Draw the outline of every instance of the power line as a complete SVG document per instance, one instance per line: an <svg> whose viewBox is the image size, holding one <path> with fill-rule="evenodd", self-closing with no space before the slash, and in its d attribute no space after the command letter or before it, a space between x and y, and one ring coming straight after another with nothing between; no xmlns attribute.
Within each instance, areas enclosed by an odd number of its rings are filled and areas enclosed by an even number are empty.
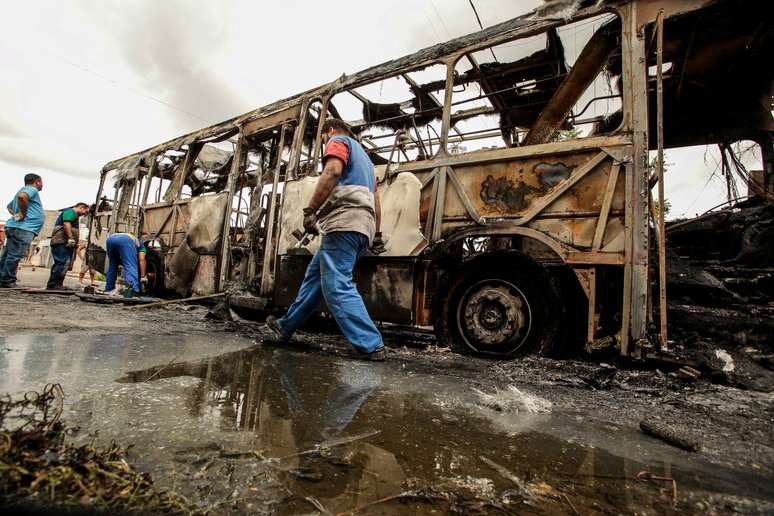
<svg viewBox="0 0 774 516"><path fill-rule="evenodd" d="M439 43L443 41L443 39L436 28L435 24L432 22L431 18L427 13L426 11L423 11L423 13L435 35Z"/></svg>
<svg viewBox="0 0 774 516"><path fill-rule="evenodd" d="M479 15L475 6L473 2L473 0L469 0L469 3L474 13L478 23L479 27L483 30L483 26Z"/></svg>
<svg viewBox="0 0 774 516"><path fill-rule="evenodd" d="M45 52L51 56L81 71L92 75L117 87L120 87L130 91L140 96L197 119L211 126L213 122L163 100L147 94L135 88L122 84L115 80L101 74L95 71L80 65L65 58L49 52Z"/></svg>
<svg viewBox="0 0 774 516"><path fill-rule="evenodd" d="M469 0L469 3L473 11L479 26L482 31L484 28L477 10L474 4L473 0ZM499 62L492 48L490 47L490 51L492 55L495 62Z"/></svg>
<svg viewBox="0 0 774 516"><path fill-rule="evenodd" d="M433 0L430 0L430 3L438 18L443 28L447 35L447 39L451 39L451 34L447 27L436 6Z"/></svg>

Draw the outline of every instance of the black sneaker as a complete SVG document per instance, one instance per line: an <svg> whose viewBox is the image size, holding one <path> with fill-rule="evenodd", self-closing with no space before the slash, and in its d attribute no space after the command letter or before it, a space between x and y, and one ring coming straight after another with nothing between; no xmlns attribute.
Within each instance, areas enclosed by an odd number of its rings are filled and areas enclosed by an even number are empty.
<svg viewBox="0 0 774 516"><path fill-rule="evenodd" d="M16 283L0 283L0 288L7 288L9 289L18 288Z"/></svg>
<svg viewBox="0 0 774 516"><path fill-rule="evenodd" d="M372 352L368 353L358 351L358 358L362 360L369 361L381 362L385 361L386 354L385 347L383 346L378 348Z"/></svg>
<svg viewBox="0 0 774 516"><path fill-rule="evenodd" d="M281 342L288 342L290 339L290 337L285 335L282 331L279 325L278 320L275 316L269 314L266 318L266 324L269 329L274 335L275 339Z"/></svg>

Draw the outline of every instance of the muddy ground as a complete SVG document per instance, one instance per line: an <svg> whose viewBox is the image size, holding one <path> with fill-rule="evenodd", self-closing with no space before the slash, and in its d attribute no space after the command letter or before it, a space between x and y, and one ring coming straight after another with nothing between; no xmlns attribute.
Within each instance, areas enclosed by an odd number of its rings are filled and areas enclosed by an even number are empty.
<svg viewBox="0 0 774 516"><path fill-rule="evenodd" d="M132 448L128 459L158 482L217 514L250 511L272 513L329 512L384 513L449 512L574 513L774 512L774 402L772 374L758 358L770 351L747 345L715 343L704 351L709 363L698 380L681 379L668 364L618 364L613 357L558 360L536 357L502 361L459 356L437 346L431 337L384 329L389 351L384 364L363 363L350 357L346 343L333 333L305 332L287 346L267 340L260 322L209 320L204 306L137 309L86 303L74 298L1 291L2 333L0 339L0 393L17 393L58 381L67 393L65 417L82 427L75 440L117 441ZM643 419L699 446L698 452L685 451L639 431ZM716 350L728 352L732 362L719 359Z"/></svg>

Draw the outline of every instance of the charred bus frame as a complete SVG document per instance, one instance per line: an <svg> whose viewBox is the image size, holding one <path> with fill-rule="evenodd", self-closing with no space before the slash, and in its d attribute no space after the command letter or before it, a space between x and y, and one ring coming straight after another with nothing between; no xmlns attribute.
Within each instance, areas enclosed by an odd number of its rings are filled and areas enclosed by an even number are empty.
<svg viewBox="0 0 774 516"><path fill-rule="evenodd" d="M300 212L319 172L321 120L334 115L351 121L376 166L387 236L394 242L386 256L362 258L355 274L373 319L391 323L434 328L458 350L508 355L530 349L548 350L561 341L560 333L580 320L586 342L616 336L623 356L640 356L654 341L666 349L663 217L663 158L653 171L647 153L670 147L752 139L760 144L764 160L758 188L769 197L774 189L771 107L771 71L764 62L772 49L772 19L769 9L745 0L633 0L604 2L552 2L524 16L369 69L106 164L102 170L97 213L90 232L89 262L103 270L105 265L104 241L110 232L135 231L149 246L154 288L182 296L232 290L232 302L245 308L274 309L290 304L316 242L296 242L291 233L301 226ZM594 19L595 30L569 67L558 29ZM412 93L403 102L374 102L363 89L396 78ZM501 60L509 45L540 36L544 47L521 59ZM708 61L710 52L748 79L743 87L726 79ZM581 118L593 103L613 99L621 107L605 116ZM362 118L343 117L338 110L345 94L362 103ZM616 84L607 94L582 97L601 76ZM470 119L488 120L499 115L498 128L460 129ZM490 141L501 138L499 147L468 151L460 146ZM731 106L708 116L708 103L718 100ZM420 70L441 70L435 80L420 80ZM115 189L112 202L105 199L111 186ZM657 184L658 194L653 202L651 190Z"/></svg>

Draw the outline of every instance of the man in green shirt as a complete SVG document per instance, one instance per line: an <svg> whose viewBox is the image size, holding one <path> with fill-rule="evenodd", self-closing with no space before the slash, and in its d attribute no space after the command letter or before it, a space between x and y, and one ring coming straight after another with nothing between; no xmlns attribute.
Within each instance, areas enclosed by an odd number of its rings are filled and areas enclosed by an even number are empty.
<svg viewBox="0 0 774 516"><path fill-rule="evenodd" d="M79 203L74 206L61 211L56 221L51 237L50 244L54 262L46 288L51 289L61 289L78 241L79 233L79 217L88 213L90 207L85 203Z"/></svg>

